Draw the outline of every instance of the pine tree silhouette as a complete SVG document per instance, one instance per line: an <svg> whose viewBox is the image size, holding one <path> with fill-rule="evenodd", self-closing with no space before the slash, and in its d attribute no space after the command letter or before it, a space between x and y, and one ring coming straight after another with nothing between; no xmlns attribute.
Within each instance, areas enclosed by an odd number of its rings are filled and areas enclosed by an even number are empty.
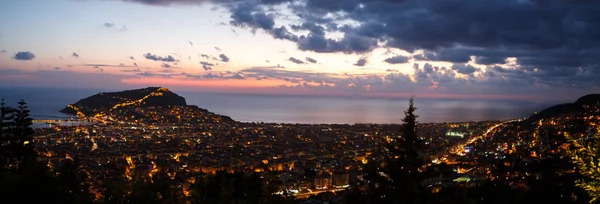
<svg viewBox="0 0 600 204"><path fill-rule="evenodd" d="M13 138L11 142L12 149L14 154L13 159L14 165L16 165L17 169L22 169L23 166L28 163L35 158L36 154L33 143L33 135L34 131L31 127L33 119L30 116L26 101L24 100L20 100L16 109L15 110L13 119L14 125L12 129L13 134Z"/></svg>
<svg viewBox="0 0 600 204"><path fill-rule="evenodd" d="M393 138L390 141L380 153L383 158L380 163L374 158L369 159L367 163L363 168L364 177L366 188L367 203L423 203L425 191L420 184L422 178L419 168L423 167L424 161L420 153L423 149L423 140L417 136L417 116L415 113L414 100L411 98L409 102L409 107L404 113L401 135L399 137Z"/></svg>
<svg viewBox="0 0 600 204"><path fill-rule="evenodd" d="M6 105L4 98L0 98L0 163L0 167L8 167L10 159L10 153L11 155L9 144L10 146L10 141L12 137L11 128L13 125L13 118L14 110Z"/></svg>

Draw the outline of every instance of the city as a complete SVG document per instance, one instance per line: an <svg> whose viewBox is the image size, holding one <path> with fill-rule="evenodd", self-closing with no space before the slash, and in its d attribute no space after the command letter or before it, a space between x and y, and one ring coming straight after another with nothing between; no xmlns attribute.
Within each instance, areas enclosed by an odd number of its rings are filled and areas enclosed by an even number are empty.
<svg viewBox="0 0 600 204"><path fill-rule="evenodd" d="M520 204L543 203L579 204L600 202L600 30L600 1L530 0L108 0L4 0L0 7L0 203L121 204Z"/></svg>
<svg viewBox="0 0 600 204"><path fill-rule="evenodd" d="M37 120L45 123L46 127L36 129L35 142L37 151L44 157L48 167L55 170L66 160L77 158L89 178L89 184L97 198L101 198L102 183L123 178L127 181L143 178L151 178L158 173L166 173L172 181L172 185L188 197L196 179L222 171L229 172L259 173L266 183L275 189L274 194L285 194L301 200L324 193L337 193L346 191L353 182L364 180L362 171L365 164L370 161L383 161L382 147L401 137L401 125L365 124L291 124L241 123L194 106L144 106L132 103L128 105L116 104L114 109L89 111L85 114L78 111L78 117L65 124L62 120ZM567 144L558 138L549 138L549 134L557 135L575 121L580 121L591 128L600 121L599 106L587 106L586 111L564 116L539 120L525 128L528 119L453 123L422 123L417 126L417 134L427 147L422 152L428 163L419 171L427 171L445 166L446 170L422 181L422 185L436 192L445 186L477 186L480 181L501 179L515 188L528 188L525 181L531 177L539 177L541 173L522 169L499 173L498 164L507 167L536 164L560 156L559 151ZM169 92L169 89L159 88L157 92ZM157 98L163 95L150 92ZM76 121L88 121L83 124ZM74 109L81 109L69 104Z"/></svg>

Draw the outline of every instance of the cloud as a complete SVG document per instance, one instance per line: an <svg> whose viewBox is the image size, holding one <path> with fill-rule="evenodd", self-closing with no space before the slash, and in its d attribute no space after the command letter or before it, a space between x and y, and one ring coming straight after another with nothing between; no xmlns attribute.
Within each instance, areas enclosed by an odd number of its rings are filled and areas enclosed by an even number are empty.
<svg viewBox="0 0 600 204"><path fill-rule="evenodd" d="M172 66L166 63L162 63L161 66L163 68L171 68Z"/></svg>
<svg viewBox="0 0 600 204"><path fill-rule="evenodd" d="M478 69L470 65L466 64L455 64L452 66L452 70L456 70L458 73L463 74L469 74L473 73L478 70Z"/></svg>
<svg viewBox="0 0 600 204"><path fill-rule="evenodd" d="M188 78L195 79L235 79L242 80L248 78L241 73L227 72L224 73L209 73L201 75L195 75L184 73L182 75Z"/></svg>
<svg viewBox="0 0 600 204"><path fill-rule="evenodd" d="M361 67L366 65L367 61L367 59L365 58L362 58L358 59L356 63L352 65L357 66L361 66Z"/></svg>
<svg viewBox="0 0 600 204"><path fill-rule="evenodd" d="M173 62L177 61L172 57L174 56L169 55L165 57L162 57L149 53L142 55L147 59L155 61L169 62Z"/></svg>
<svg viewBox="0 0 600 204"><path fill-rule="evenodd" d="M84 64L81 66L96 67L94 68L103 67L134 67L132 66L128 66L123 63L121 63L116 65L114 64ZM135 67L135 62L134 65Z"/></svg>
<svg viewBox="0 0 600 204"><path fill-rule="evenodd" d="M290 57L288 60L294 63L299 64L306 64L301 60L297 59L293 57Z"/></svg>
<svg viewBox="0 0 600 204"><path fill-rule="evenodd" d="M206 59L210 59L210 56L206 54L200 54L201 57Z"/></svg>
<svg viewBox="0 0 600 204"><path fill-rule="evenodd" d="M22 52L17 52L13 57L13 59L18 60L32 60L36 57L33 53L26 51Z"/></svg>
<svg viewBox="0 0 600 204"><path fill-rule="evenodd" d="M137 63L133 63L133 64L136 68L138 65Z"/></svg>
<svg viewBox="0 0 600 204"><path fill-rule="evenodd" d="M79 55L77 53L73 52L72 55L74 57L79 58Z"/></svg>
<svg viewBox="0 0 600 204"><path fill-rule="evenodd" d="M200 64L208 66L214 66L214 64L204 61L201 61Z"/></svg>
<svg viewBox="0 0 600 204"><path fill-rule="evenodd" d="M124 25L121 26L121 28L117 28L116 24L115 24L111 22L107 22L101 25L102 28L110 29L114 29L118 31L127 31L127 27Z"/></svg>
<svg viewBox="0 0 600 204"><path fill-rule="evenodd" d="M254 31L262 31L276 39L293 42L299 50L327 53L367 53L376 48L396 48L411 53L411 58L418 62L446 62L453 65L445 68L428 65L419 66L415 74L422 84L432 83L442 79L447 80L455 73L470 73L467 79L455 79L452 84L487 84L495 86L510 83L539 88L550 87L571 87L576 82L578 87L600 87L600 82L593 77L600 78L600 36L600 13L595 10L600 6L600 1L520 0L491 0L487 1L473 0L451 1L425 0L300 0L257 0L251 4L242 0L127 0L139 3L161 6L211 3L229 12L230 24ZM449 88L451 83L439 82L439 91ZM356 65L361 67L367 63L366 58ZM474 65L464 66L472 63L488 67L481 69ZM288 13L296 16L281 15L277 13Z"/></svg>
<svg viewBox="0 0 600 204"><path fill-rule="evenodd" d="M212 66L214 66L214 64L204 61L201 61L200 64L202 65L203 69L207 71L212 70Z"/></svg>
<svg viewBox="0 0 600 204"><path fill-rule="evenodd" d="M214 48L217 52L221 52L222 51L221 48L220 48L216 46Z"/></svg>
<svg viewBox="0 0 600 204"><path fill-rule="evenodd" d="M404 56L400 55L396 55L398 56L391 57L384 60L386 62L390 64L396 64L407 63L409 61L409 57Z"/></svg>
<svg viewBox="0 0 600 204"><path fill-rule="evenodd" d="M459 52L455 50L451 49L440 49L435 52L429 51L425 51L422 53L418 53L413 55L413 57L417 60L436 61L440 61L456 63L466 63L470 61L471 59L471 55L467 53L463 52Z"/></svg>
<svg viewBox="0 0 600 204"><path fill-rule="evenodd" d="M317 63L317 60L314 59L309 57L306 57L306 61L313 63Z"/></svg>
<svg viewBox="0 0 600 204"><path fill-rule="evenodd" d="M266 30L271 30L275 26L275 22L273 19L273 15L266 14L264 10L252 3L244 2L232 7L231 10L231 20L229 23L232 25L240 27L260 28Z"/></svg>
<svg viewBox="0 0 600 204"><path fill-rule="evenodd" d="M5 50L0 50L0 54L4 54L8 52Z"/></svg>
<svg viewBox="0 0 600 204"><path fill-rule="evenodd" d="M110 89L119 90L125 88L136 88L124 84L120 81L126 76L100 73L99 72L93 73L86 73L71 71L70 70L42 69L30 71L5 69L0 66L0 87L26 87L30 86L41 87L57 87L61 88L77 86L77 88L106 89Z"/></svg>
<svg viewBox="0 0 600 204"><path fill-rule="evenodd" d="M220 54L219 57L222 62L229 62L230 58L225 55L226 54Z"/></svg>
<svg viewBox="0 0 600 204"><path fill-rule="evenodd" d="M134 60L136 59L132 56L128 57L132 60Z"/></svg>
<svg viewBox="0 0 600 204"><path fill-rule="evenodd" d="M60 70L62 68L58 67L54 67L55 70Z"/></svg>
<svg viewBox="0 0 600 204"><path fill-rule="evenodd" d="M126 69L120 70L121 72L134 73L142 72L141 69L137 68L133 69Z"/></svg>
<svg viewBox="0 0 600 204"><path fill-rule="evenodd" d="M107 28L112 28L116 25L113 23L104 23L103 26Z"/></svg>
<svg viewBox="0 0 600 204"><path fill-rule="evenodd" d="M486 65L499 64L505 64L506 62L506 57L501 57L503 56L497 57L491 57L481 56L477 56L475 59L475 63L478 64Z"/></svg>

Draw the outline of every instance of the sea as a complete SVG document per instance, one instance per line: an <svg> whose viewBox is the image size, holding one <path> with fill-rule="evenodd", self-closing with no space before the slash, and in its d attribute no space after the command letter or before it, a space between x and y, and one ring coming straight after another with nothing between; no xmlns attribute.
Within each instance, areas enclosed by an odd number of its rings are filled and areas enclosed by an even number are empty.
<svg viewBox="0 0 600 204"><path fill-rule="evenodd" d="M172 91L184 97L189 105L196 105L215 113L229 116L238 121L247 122L319 124L349 124L364 123L393 124L400 123L405 110L408 106L408 98L380 98L329 96L270 95L196 92L184 91L180 92L172 89ZM502 120L527 117L535 112L556 104L556 102L542 102L507 100L440 99L415 98L415 104L419 121L423 123L436 122L458 122L469 121ZM100 92L119 91L115 90L64 88L28 87L0 87L0 95L5 98L8 105L15 105L18 100L25 99L34 119L46 119L54 117L71 117L58 112L68 104L77 102L78 100Z"/></svg>

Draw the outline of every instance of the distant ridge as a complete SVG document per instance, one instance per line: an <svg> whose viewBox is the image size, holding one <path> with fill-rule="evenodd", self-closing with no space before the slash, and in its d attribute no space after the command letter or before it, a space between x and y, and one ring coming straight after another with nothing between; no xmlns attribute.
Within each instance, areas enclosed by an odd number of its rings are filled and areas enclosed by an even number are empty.
<svg viewBox="0 0 600 204"><path fill-rule="evenodd" d="M579 99L572 103L568 103L556 105L545 109L540 112L529 117L525 122L533 122L541 119L561 116L562 115L577 113L582 113L586 111L586 107L584 106L588 106L597 105L600 101L600 94L590 94L579 98Z"/></svg>
<svg viewBox="0 0 600 204"><path fill-rule="evenodd" d="M151 106L187 106L186 99L172 92L168 89L163 87L149 87L140 89L128 90L117 92L102 92L80 100L73 104L69 104L59 112L72 115L85 116L91 116L96 114L130 106L136 106L140 107Z"/></svg>

